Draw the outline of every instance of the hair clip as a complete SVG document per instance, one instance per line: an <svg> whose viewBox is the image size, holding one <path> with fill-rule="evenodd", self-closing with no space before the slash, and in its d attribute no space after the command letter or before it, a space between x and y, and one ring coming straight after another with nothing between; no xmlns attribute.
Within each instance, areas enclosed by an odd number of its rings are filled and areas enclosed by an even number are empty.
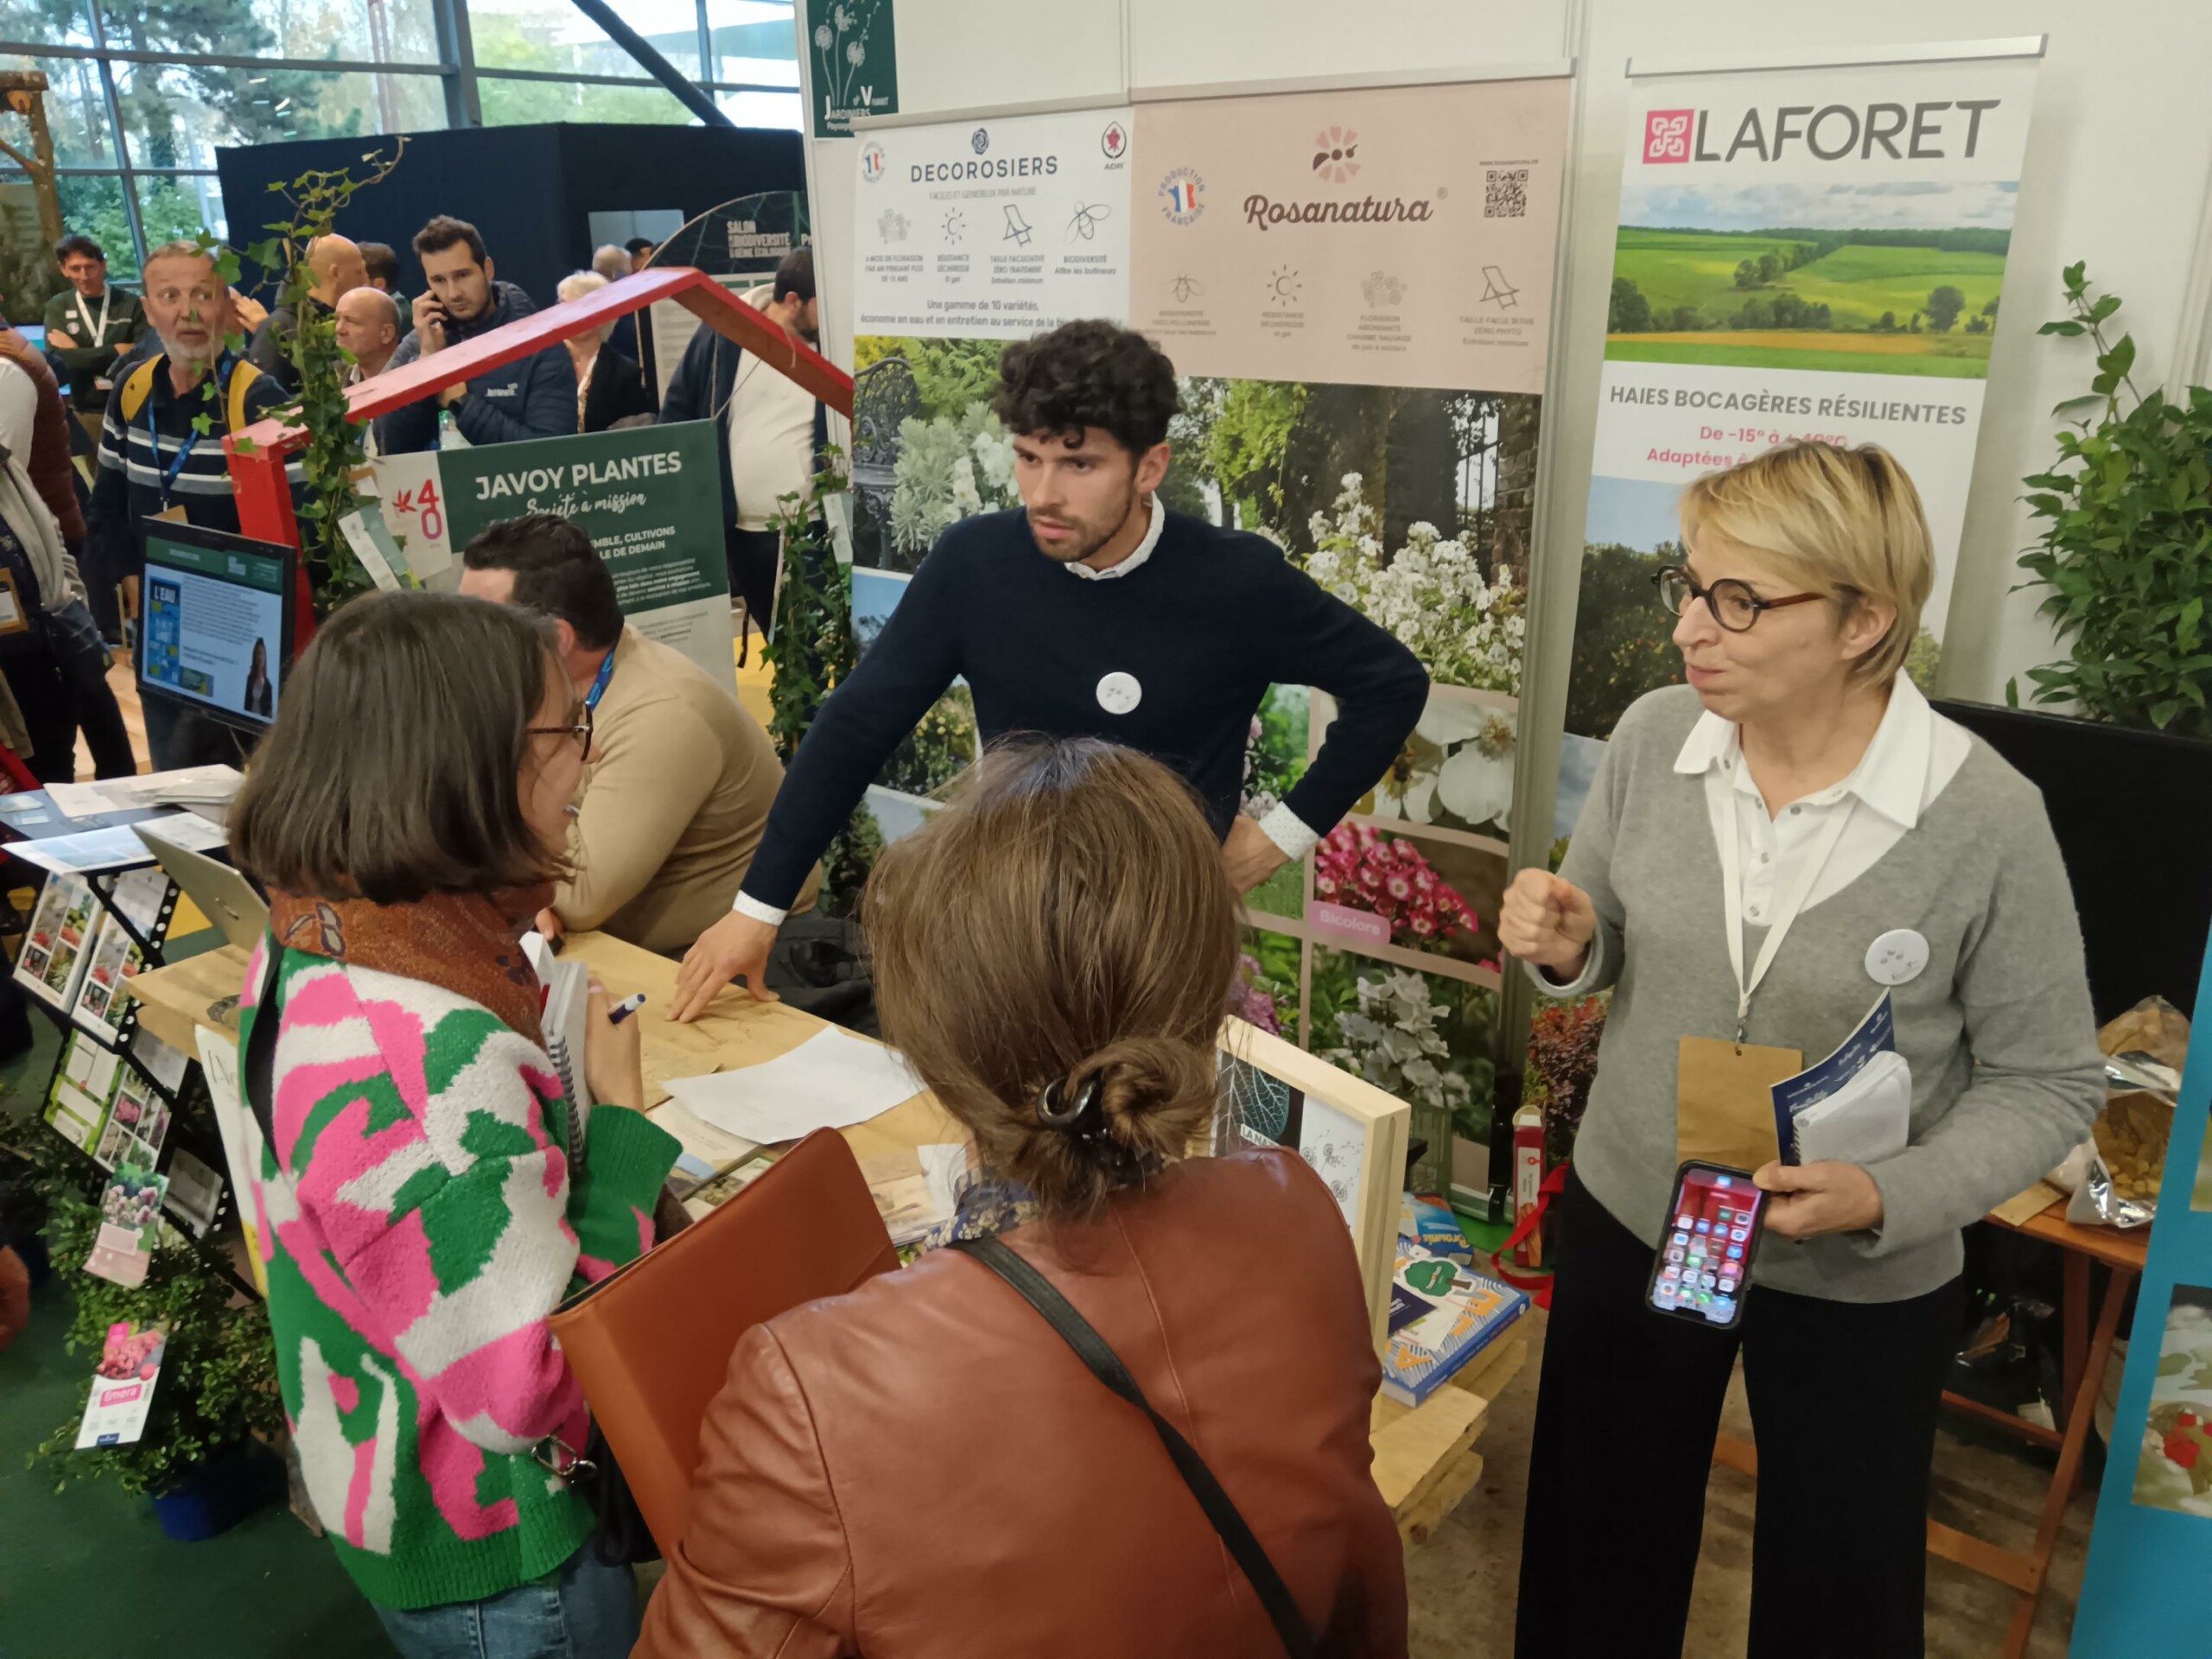
<svg viewBox="0 0 2212 1659"><path fill-rule="evenodd" d="M1065 1079L1056 1079L1046 1085L1039 1094L1034 1109L1038 1121L1046 1127L1061 1129L1070 1129L1090 1114L1096 1104L1100 1091L1100 1080L1095 1075L1081 1086L1071 1108L1058 1104L1058 1096Z"/></svg>

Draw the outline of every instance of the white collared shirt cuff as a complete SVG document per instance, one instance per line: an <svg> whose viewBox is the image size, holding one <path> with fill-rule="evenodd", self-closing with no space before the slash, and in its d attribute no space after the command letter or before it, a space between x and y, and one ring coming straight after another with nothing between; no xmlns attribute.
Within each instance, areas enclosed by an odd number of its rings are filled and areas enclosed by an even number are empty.
<svg viewBox="0 0 2212 1659"><path fill-rule="evenodd" d="M1300 819L1284 804L1279 804L1257 822L1262 830L1292 861L1302 858L1318 844L1320 835Z"/></svg>
<svg viewBox="0 0 2212 1659"><path fill-rule="evenodd" d="M734 901L734 909L737 913L772 926L780 926L788 916L788 910L766 905L741 892Z"/></svg>

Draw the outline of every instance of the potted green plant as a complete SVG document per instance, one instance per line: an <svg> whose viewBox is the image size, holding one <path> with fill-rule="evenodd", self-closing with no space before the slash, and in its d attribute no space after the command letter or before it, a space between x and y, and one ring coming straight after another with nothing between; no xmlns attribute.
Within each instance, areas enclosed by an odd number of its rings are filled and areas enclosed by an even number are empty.
<svg viewBox="0 0 2212 1659"><path fill-rule="evenodd" d="M78 1416L59 1424L31 1456L64 1490L71 1482L104 1479L151 1499L166 1533L186 1541L213 1535L249 1513L283 1478L255 1442L276 1443L287 1430L265 1306L238 1291L216 1238L195 1242L180 1235L155 1249L144 1283L125 1287L83 1270L102 1221L95 1194L105 1175L31 1113L0 1117L0 1154L26 1215L43 1211L41 1230L55 1273L73 1294L74 1314L63 1342L70 1353L83 1357L87 1383L111 1325L163 1328L168 1338L144 1432L134 1444L77 1450Z"/></svg>
<svg viewBox="0 0 2212 1659"><path fill-rule="evenodd" d="M2137 352L2131 334L2108 341L2106 328L2121 308L2119 296L2093 293L2081 261L2062 272L2070 315L2044 324L2041 334L2089 339L2097 352L2090 392L2058 406L2069 426L2059 432L2057 465L2026 478L2030 511L2044 523L2038 541L2018 562L2047 593L2039 607L2068 651L2066 658L2028 671L2033 702L2068 704L2089 719L2212 739L2212 633L2205 617L2212 577L2212 390L2192 386L2179 398L2137 389L2130 376ZM2010 683L2006 702L2018 706L2018 686Z"/></svg>

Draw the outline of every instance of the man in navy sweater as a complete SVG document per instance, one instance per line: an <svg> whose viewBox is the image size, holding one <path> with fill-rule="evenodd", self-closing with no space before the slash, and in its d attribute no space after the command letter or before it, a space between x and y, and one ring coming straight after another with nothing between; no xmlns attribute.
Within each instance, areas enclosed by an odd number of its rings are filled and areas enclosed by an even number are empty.
<svg viewBox="0 0 2212 1659"><path fill-rule="evenodd" d="M1428 678L1403 645L1288 564L1271 542L1166 512L1155 496L1171 461L1166 435L1179 398L1173 364L1139 334L1103 321L1075 322L1005 351L995 407L1014 440L1023 510L976 517L951 526L932 549L867 656L823 705L791 764L732 913L702 935L682 963L672 1018L695 1019L734 976L766 1001L766 963L785 911L889 754L957 677L967 678L984 741L1015 731L1109 739L1154 756L1190 781L1218 834L1231 882L1246 892L1315 844L1388 770L1425 707ZM1251 721L1271 683L1319 687L1338 701L1338 716L1305 776L1264 822L1239 815L1243 762Z"/></svg>
<svg viewBox="0 0 2212 1659"><path fill-rule="evenodd" d="M379 417L376 423L379 452L388 454L424 451L439 447L438 411L450 410L458 435L471 447L574 435L577 420L577 387L574 365L564 346L556 344ZM412 302L413 328L404 337L387 366L397 369L535 312L534 302L516 285L494 279L494 264L474 226L442 214L429 220L412 243L425 275L425 291Z"/></svg>

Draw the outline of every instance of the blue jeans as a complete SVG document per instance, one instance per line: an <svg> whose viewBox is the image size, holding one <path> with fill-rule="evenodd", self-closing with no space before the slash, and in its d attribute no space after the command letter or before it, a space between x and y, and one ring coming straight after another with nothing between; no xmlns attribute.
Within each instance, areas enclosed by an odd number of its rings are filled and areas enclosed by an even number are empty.
<svg viewBox="0 0 2212 1659"><path fill-rule="evenodd" d="M588 1543L569 1560L553 1581L523 1586L484 1599L407 1611L377 1607L378 1615L402 1659L626 1659L641 1634L634 1577L630 1567L608 1567L597 1560Z"/></svg>

